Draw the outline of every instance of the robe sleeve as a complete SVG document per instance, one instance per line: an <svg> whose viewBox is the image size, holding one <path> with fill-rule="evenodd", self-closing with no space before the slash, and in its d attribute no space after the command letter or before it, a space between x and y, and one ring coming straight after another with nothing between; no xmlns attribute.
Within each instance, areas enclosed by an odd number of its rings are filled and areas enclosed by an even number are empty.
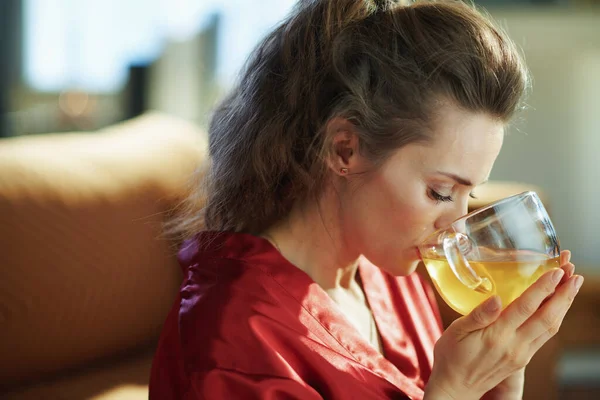
<svg viewBox="0 0 600 400"><path fill-rule="evenodd" d="M233 399L256 400L323 400L322 396L313 388L303 383L284 377L244 373L239 371L223 369L214 369L204 374L193 374L189 391L185 395L184 400L210 400Z"/></svg>

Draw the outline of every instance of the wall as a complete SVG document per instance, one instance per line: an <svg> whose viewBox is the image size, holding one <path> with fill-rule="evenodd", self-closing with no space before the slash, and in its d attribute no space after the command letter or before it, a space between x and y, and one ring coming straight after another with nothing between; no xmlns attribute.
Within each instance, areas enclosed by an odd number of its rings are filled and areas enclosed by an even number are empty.
<svg viewBox="0 0 600 400"><path fill-rule="evenodd" d="M508 31L511 37L522 47L533 77L533 91L528 100L529 108L509 131L504 147L492 174L491 179L524 181L541 186L548 194L552 218L560 237L562 248L569 248L573 253L573 259L580 271L600 274L600 237L596 228L600 221L600 167L598 162L600 153L600 13L562 10L515 10L491 11L493 15Z"/></svg>

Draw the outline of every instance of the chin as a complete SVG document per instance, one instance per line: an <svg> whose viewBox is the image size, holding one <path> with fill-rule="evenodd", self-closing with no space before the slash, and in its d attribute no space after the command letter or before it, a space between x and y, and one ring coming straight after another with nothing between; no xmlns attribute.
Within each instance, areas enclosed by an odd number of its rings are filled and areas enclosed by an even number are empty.
<svg viewBox="0 0 600 400"><path fill-rule="evenodd" d="M390 275L395 276L406 276L412 274L417 268L420 260L415 257L410 258L398 259L394 262L390 260L389 261L380 265L377 266L390 274Z"/></svg>
<svg viewBox="0 0 600 400"><path fill-rule="evenodd" d="M410 261L410 266L408 269L408 275L409 275L415 272L420 262L420 260Z"/></svg>
<svg viewBox="0 0 600 400"><path fill-rule="evenodd" d="M368 255L362 255L376 266L393 276L406 276L412 274L417 268L421 260L420 253L416 247L404 248L400 249L391 247L387 249L387 251L380 250L371 254L372 258Z"/></svg>

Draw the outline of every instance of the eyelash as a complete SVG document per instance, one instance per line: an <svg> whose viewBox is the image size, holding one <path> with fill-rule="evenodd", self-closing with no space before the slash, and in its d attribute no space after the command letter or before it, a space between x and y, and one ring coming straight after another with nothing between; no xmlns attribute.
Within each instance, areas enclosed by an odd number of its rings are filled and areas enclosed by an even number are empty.
<svg viewBox="0 0 600 400"><path fill-rule="evenodd" d="M430 196L437 202L451 202L455 200L450 196L444 196L432 189L430 189ZM469 192L469 197L473 199L474 199L478 198L471 192L470 194Z"/></svg>

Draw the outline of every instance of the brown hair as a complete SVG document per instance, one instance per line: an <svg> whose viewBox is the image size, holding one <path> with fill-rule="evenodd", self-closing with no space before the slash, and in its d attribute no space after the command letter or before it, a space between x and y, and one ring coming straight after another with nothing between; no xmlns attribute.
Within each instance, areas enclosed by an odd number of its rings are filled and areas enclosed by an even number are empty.
<svg viewBox="0 0 600 400"><path fill-rule="evenodd" d="M477 9L459 1L427 1L404 5L391 1L359 0L301 0L292 15L263 40L247 63L238 83L216 110L209 127L210 166L202 184L192 196L181 216L175 223L180 232L192 234L204 229L260 233L288 214L294 202L319 193L326 179L325 159L332 145L323 132L327 121L336 116L346 118L355 125L359 136L359 151L377 164L401 146L415 141L426 140L438 100L443 99L469 111L486 113L507 123L518 108L529 81L527 71L513 43Z"/></svg>

